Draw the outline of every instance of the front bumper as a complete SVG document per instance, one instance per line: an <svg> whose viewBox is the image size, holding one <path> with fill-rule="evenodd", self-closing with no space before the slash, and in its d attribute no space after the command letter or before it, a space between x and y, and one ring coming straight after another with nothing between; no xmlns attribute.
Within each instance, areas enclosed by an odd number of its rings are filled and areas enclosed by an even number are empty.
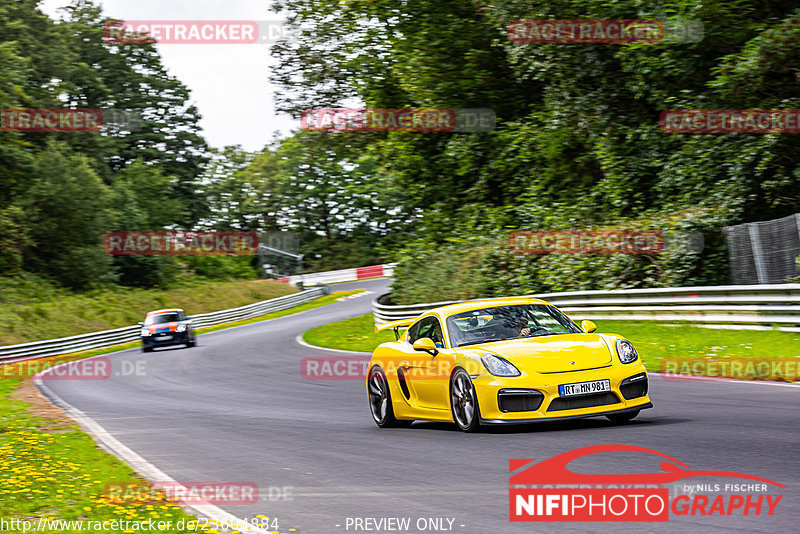
<svg viewBox="0 0 800 534"><path fill-rule="evenodd" d="M184 344L188 343L191 339L190 333L187 331L182 332L170 332L162 334L156 334L149 336L141 337L143 347L151 348Z"/></svg>
<svg viewBox="0 0 800 534"><path fill-rule="evenodd" d="M559 373L538 374L534 376L507 378L483 374L473 378L481 414L481 423L488 424L522 423L560 420L618 414L654 407L648 395L648 379L646 370L640 362L626 365L613 364L603 368ZM611 387L611 391L580 396L560 397L558 385L608 379Z"/></svg>
<svg viewBox="0 0 800 534"><path fill-rule="evenodd" d="M642 409L653 408L652 402L648 402L642 405L594 414L588 414L565 416L536 418L530 419L489 419L481 418L480 423L484 425L521 424L539 422L546 422L567 420L608 415L615 415L638 411Z"/></svg>

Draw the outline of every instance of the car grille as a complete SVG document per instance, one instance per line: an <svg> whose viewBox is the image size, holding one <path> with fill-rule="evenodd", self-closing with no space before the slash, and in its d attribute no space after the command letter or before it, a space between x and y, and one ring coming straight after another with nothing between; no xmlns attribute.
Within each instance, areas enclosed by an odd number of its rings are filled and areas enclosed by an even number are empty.
<svg viewBox="0 0 800 534"><path fill-rule="evenodd" d="M602 393L572 397L560 397L553 399L548 407L548 411L560 411L594 407L619 403L619 398L611 391Z"/></svg>
<svg viewBox="0 0 800 534"><path fill-rule="evenodd" d="M627 400L643 396L647 394L648 388L648 381L646 375L643 373L624 379L620 386L620 390L624 398Z"/></svg>
<svg viewBox="0 0 800 534"><path fill-rule="evenodd" d="M498 393L498 406L501 412L519 412L534 411L538 410L544 399L544 395L540 392L536 390L506 389L501 389Z"/></svg>

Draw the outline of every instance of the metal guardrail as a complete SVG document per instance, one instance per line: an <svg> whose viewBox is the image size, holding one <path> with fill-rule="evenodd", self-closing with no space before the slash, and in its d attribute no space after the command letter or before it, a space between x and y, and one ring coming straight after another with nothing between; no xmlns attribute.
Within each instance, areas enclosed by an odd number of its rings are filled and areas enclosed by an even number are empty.
<svg viewBox="0 0 800 534"><path fill-rule="evenodd" d="M378 265L321 272L296 275L279 278L280 281L296 285L299 281L306 285L318 284L319 283L326 284L360 280L365 278L380 277L389 277L393 275L395 263Z"/></svg>
<svg viewBox="0 0 800 534"><path fill-rule="evenodd" d="M121 328L61 338L0 347L0 363L11 363L24 360L104 348L139 340L141 326L128 326ZM240 321L260 316L265 314L290 308L330 293L328 287L314 287L304 291L236 308L195 315L190 317L195 328L202 328Z"/></svg>
<svg viewBox="0 0 800 534"><path fill-rule="evenodd" d="M639 289L598 291L582 291L526 295L548 301L576 319L603 320L647 320L688 322L717 327L749 329L766 329L775 328L788 331L800 331L800 284L773 284L769 285L751 285ZM433 308L465 301L449 301L402 306L379 303L387 295L382 295L373 301L373 315L376 323L415 317Z"/></svg>

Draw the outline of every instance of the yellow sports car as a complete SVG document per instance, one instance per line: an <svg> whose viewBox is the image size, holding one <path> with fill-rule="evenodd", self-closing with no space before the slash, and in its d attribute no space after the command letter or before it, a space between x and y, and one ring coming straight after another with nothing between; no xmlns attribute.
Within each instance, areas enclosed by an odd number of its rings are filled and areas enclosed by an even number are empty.
<svg viewBox="0 0 800 534"><path fill-rule="evenodd" d="M397 341L380 344L372 355L367 376L367 395L372 416L379 427L408 426L414 420L455 422L463 431L475 431L482 425L524 423L596 416L604 416L616 423L624 423L634 418L643 409L652 407L648 392L648 374L632 343L620 336L593 333L597 327L590 321L583 321L580 327L557 308L542 300L525 298L473 301L436 308L416 318L376 325L376 331L394 329ZM409 327L401 335L399 329Z"/></svg>

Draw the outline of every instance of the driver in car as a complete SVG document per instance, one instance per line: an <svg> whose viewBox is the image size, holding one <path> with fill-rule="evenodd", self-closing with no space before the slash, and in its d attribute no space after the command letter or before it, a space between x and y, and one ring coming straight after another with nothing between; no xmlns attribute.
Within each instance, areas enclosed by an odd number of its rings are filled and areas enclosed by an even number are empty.
<svg viewBox="0 0 800 534"><path fill-rule="evenodd" d="M528 318L523 316L518 324L519 332L519 337L523 337L528 336L534 331L542 330L543 328L537 322L533 329L533 331L528 325Z"/></svg>

